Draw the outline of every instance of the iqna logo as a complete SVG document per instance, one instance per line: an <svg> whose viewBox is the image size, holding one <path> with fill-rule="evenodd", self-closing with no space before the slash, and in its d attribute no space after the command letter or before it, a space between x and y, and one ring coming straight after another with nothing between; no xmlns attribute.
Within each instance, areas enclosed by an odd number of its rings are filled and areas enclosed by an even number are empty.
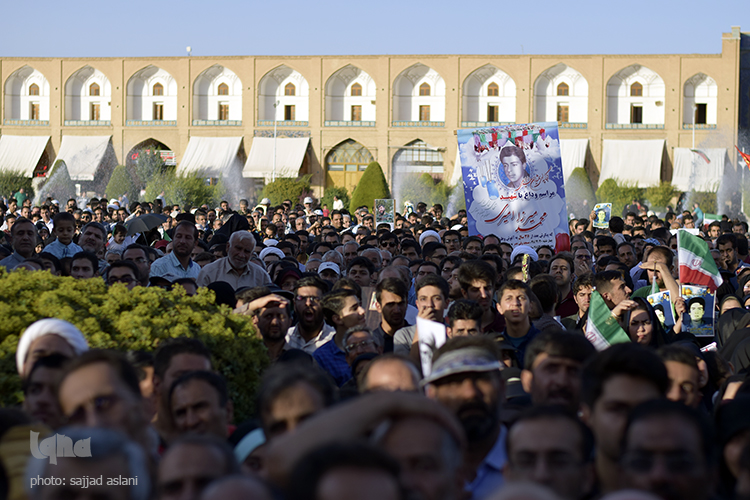
<svg viewBox="0 0 750 500"><path fill-rule="evenodd" d="M42 459L49 458L50 464L57 464L57 457L91 457L90 438L78 440L74 444L71 438L60 434L56 434L39 442L39 432L30 431L30 448L32 456L37 459Z"/></svg>

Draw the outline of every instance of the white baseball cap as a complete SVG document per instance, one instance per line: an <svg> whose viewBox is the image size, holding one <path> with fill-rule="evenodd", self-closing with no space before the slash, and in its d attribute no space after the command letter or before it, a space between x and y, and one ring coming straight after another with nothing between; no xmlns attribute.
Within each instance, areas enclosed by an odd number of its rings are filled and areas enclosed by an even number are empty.
<svg viewBox="0 0 750 500"><path fill-rule="evenodd" d="M340 276L341 274L340 269L337 263L331 262L324 262L319 266L318 270L318 274L320 274L325 270L333 270L336 274Z"/></svg>
<svg viewBox="0 0 750 500"><path fill-rule="evenodd" d="M311 204L313 203L313 199L310 197L305 197L303 203L306 204Z"/></svg>

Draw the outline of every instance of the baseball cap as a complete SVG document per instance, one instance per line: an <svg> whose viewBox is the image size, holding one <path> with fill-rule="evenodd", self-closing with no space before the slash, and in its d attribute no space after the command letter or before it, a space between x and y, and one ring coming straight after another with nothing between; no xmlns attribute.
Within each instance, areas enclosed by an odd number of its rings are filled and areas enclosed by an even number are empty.
<svg viewBox="0 0 750 500"><path fill-rule="evenodd" d="M324 262L319 266L318 270L318 274L320 274L325 270L332 270L337 273L335 274L341 275L339 265L333 262Z"/></svg>
<svg viewBox="0 0 750 500"><path fill-rule="evenodd" d="M324 215L322 210L320 209L318 209L313 212L315 215L322 216Z"/></svg>
<svg viewBox="0 0 750 500"><path fill-rule="evenodd" d="M479 347L466 347L447 352L433 362L431 374L420 383L422 387L439 380L455 374L500 371L504 368L499 361L488 351Z"/></svg>
<svg viewBox="0 0 750 500"><path fill-rule="evenodd" d="M313 203L313 199L310 197L305 197L303 203L306 204L310 203L311 204Z"/></svg>

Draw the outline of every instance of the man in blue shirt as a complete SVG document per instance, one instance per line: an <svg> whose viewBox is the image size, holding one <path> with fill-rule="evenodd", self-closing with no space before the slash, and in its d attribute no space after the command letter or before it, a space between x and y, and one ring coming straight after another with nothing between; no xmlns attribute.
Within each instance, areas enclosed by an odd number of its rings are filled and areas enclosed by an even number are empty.
<svg viewBox="0 0 750 500"><path fill-rule="evenodd" d="M174 281L181 278L188 278L197 279L201 269L200 266L191 260L191 254L199 237L198 230L194 224L188 221L181 221L175 228L173 235L173 249L171 253L154 261L151 266L150 277L161 277L173 282Z"/></svg>
<svg viewBox="0 0 750 500"><path fill-rule="evenodd" d="M507 461L505 447L507 431L500 421L501 403L504 397L504 388L497 344L487 336L468 336L451 338L434 354L431 374L424 379L422 383L429 398L436 400L456 415L465 431L467 442L464 463L467 474L465 488L472 500L482 500L490 496L504 484L502 469Z"/></svg>
<svg viewBox="0 0 750 500"><path fill-rule="evenodd" d="M334 337L315 351L313 357L320 366L333 377L339 387L351 378L352 374L343 349L343 340L345 332L350 328L357 326L363 326L365 322L365 311L362 307L355 291L346 289L342 289L327 294L322 301L323 312L327 323L333 326L336 330Z"/></svg>

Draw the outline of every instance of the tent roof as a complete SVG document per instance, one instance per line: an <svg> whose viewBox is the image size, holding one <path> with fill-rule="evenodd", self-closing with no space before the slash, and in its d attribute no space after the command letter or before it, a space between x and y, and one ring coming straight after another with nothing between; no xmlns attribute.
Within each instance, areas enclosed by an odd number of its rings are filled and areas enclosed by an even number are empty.
<svg viewBox="0 0 750 500"><path fill-rule="evenodd" d="M0 138L0 169L7 172L19 172L26 177L33 177L34 171L50 139L50 136L25 136L3 135Z"/></svg>
<svg viewBox="0 0 750 500"><path fill-rule="evenodd" d="M219 178L227 174L235 163L242 143L242 137L194 137L190 138L187 148L178 167L179 173L199 172L207 177Z"/></svg>
<svg viewBox="0 0 750 500"><path fill-rule="evenodd" d="M605 179L613 178L642 187L659 186L661 179L661 168L665 144L665 139L655 140L604 140L601 173L599 179L600 185Z"/></svg>
<svg viewBox="0 0 750 500"><path fill-rule="evenodd" d="M93 181L96 173L100 167L104 158L112 136L63 136L60 150L55 161L64 160L72 181Z"/></svg>
<svg viewBox="0 0 750 500"><path fill-rule="evenodd" d="M297 177L306 153L310 138L276 138L276 177ZM274 138L255 137L246 163L243 170L243 178L264 178L269 182L273 176L274 152Z"/></svg>

